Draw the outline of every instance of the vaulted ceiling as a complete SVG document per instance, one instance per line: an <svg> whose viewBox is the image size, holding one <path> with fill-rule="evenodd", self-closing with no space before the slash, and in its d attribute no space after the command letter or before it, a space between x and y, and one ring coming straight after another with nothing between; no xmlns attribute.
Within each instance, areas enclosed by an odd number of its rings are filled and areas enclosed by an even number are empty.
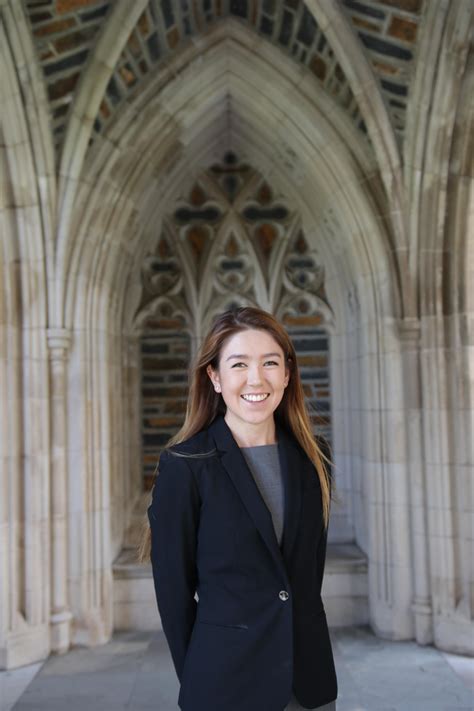
<svg viewBox="0 0 474 711"><path fill-rule="evenodd" d="M229 17L249 28L255 35L278 47L291 60L299 65L303 74L311 76L318 87L329 94L352 120L364 141L367 132L358 101L351 88L351 83L325 33L326 29L319 26L303 0L148 0L128 37L117 61L113 60L113 71L93 121L92 142L96 135L102 133L124 103L129 103L150 77L168 64L172 56L206 37L216 24L226 22ZM117 4L117 0L22 0L29 20L37 54L46 82L50 114L56 152L59 158L75 94L88 65L88 60ZM344 15L351 27L360 52L364 54L372 69L398 141L402 143L406 124L406 111L414 68L420 25L423 21L424 0L342 0L341 5ZM109 67L107 57L102 60Z"/></svg>

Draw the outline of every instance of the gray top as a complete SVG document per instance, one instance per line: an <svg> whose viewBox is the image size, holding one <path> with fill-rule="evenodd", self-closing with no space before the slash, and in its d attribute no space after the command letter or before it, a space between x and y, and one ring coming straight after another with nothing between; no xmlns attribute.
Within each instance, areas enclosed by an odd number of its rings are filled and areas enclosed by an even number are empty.
<svg viewBox="0 0 474 711"><path fill-rule="evenodd" d="M262 497L271 515L277 540L280 546L282 540L284 517L284 492L278 450L278 444L271 444L249 447L242 447L241 451L247 463Z"/></svg>

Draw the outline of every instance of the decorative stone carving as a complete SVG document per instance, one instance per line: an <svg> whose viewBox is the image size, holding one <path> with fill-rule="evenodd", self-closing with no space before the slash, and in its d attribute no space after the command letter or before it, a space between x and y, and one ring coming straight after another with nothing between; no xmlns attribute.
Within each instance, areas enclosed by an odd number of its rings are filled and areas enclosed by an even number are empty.
<svg viewBox="0 0 474 711"><path fill-rule="evenodd" d="M190 322L190 318L183 295L183 279L179 263L179 258L173 248L170 239L166 234L162 234L157 246L155 254L146 256L142 267L142 299L138 309L138 314L135 320L135 326L137 330L142 329L147 320L151 318L156 322L161 323L166 329L174 326L179 326L184 322Z"/></svg>

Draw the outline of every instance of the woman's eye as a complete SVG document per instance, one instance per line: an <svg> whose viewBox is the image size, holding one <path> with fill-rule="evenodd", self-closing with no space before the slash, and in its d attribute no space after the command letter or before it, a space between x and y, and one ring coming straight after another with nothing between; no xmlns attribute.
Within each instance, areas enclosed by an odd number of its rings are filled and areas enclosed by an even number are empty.
<svg viewBox="0 0 474 711"><path fill-rule="evenodd" d="M230 367L233 368L240 368L245 367L248 365L246 363L242 362L237 362ZM264 361L264 365L277 366L279 365L276 361L272 360Z"/></svg>

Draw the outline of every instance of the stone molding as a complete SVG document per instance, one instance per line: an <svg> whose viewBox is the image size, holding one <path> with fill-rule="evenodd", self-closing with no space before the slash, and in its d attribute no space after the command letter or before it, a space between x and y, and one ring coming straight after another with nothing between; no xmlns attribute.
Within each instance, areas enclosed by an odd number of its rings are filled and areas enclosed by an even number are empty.
<svg viewBox="0 0 474 711"><path fill-rule="evenodd" d="M47 328L47 339L48 347L51 353L51 358L56 359L66 359L69 350L71 346L72 338L71 330L64 328Z"/></svg>

